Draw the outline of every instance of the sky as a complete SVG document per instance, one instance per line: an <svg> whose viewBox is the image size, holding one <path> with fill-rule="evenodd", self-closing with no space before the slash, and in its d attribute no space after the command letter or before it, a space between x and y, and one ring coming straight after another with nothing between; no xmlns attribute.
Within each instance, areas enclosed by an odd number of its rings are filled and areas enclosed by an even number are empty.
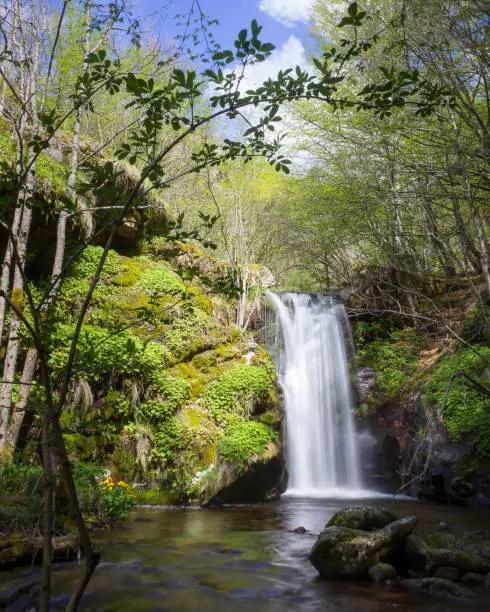
<svg viewBox="0 0 490 612"><path fill-rule="evenodd" d="M298 65L306 66L305 39L307 35L312 0L198 0L202 10L208 17L218 19L219 25L214 28L215 38L223 48L233 48L233 42L241 29L249 28L251 20L256 19L263 29L259 38L264 42L272 42L277 49L267 61L255 67L254 74L250 74L250 81L257 82L275 74L281 68ZM162 0L137 0L136 12L143 15L159 8L162 4ZM170 0L169 15L186 12L192 4L192 0ZM172 37L179 32L174 20L170 18L165 20L162 28L165 36Z"/></svg>

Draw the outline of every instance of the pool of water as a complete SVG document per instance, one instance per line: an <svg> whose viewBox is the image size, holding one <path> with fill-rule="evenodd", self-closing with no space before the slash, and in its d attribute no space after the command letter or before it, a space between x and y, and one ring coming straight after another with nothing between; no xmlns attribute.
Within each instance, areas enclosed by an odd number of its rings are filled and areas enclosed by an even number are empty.
<svg viewBox="0 0 490 612"><path fill-rule="evenodd" d="M380 587L367 583L326 582L319 579L306 557L317 534L336 511L348 505L360 505L354 500L307 499L287 496L274 503L251 506L234 506L212 509L186 508L139 508L125 524L96 537L103 549L103 556L84 597L81 609L94 612L146 611L151 612L282 612L288 610L306 612L402 610L409 611L471 611L490 610L490 602L482 592L471 604L437 600L405 593L395 586ZM434 531L441 520L456 530L488 530L490 513L445 506L428 505L408 500L381 499L368 502L391 508L399 517L414 514L419 518L418 532ZM65 603L82 570L75 563L57 566L55 573L53 610ZM40 570L36 568L0 574L0 591L21 583L40 579ZM26 602L20 601L6 609L14 612L25 610ZM301 525L310 531L302 535L291 531Z"/></svg>

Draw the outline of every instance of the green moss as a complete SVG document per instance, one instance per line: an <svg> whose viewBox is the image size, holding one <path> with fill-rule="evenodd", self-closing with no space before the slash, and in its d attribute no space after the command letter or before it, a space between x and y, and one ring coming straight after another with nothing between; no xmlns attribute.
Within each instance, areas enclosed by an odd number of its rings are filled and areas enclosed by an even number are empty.
<svg viewBox="0 0 490 612"><path fill-rule="evenodd" d="M185 286L180 277L168 268L161 266L157 268L150 268L143 271L140 276L137 286L140 290L147 294L166 294L174 296L182 296L185 292Z"/></svg>
<svg viewBox="0 0 490 612"><path fill-rule="evenodd" d="M457 544L453 536L449 534L439 533L433 533L426 536L425 540L430 547L436 549L453 549L457 547Z"/></svg>
<svg viewBox="0 0 490 612"><path fill-rule="evenodd" d="M178 360L183 360L192 355L208 348L206 338L206 328L205 324L208 318L206 313L188 304L182 310L182 316L173 320L165 335L165 342L170 350Z"/></svg>
<svg viewBox="0 0 490 612"><path fill-rule="evenodd" d="M192 364L195 368L202 369L206 369L218 365L218 359L214 351L207 351L194 356L192 360Z"/></svg>
<svg viewBox="0 0 490 612"><path fill-rule="evenodd" d="M168 492L158 488L152 488L143 490L137 493L136 498L137 503L143 505L168 505L173 503L173 497Z"/></svg>
<svg viewBox="0 0 490 612"><path fill-rule="evenodd" d="M184 378L189 387L189 395L192 400L200 396L204 391L209 380L208 376L202 373L195 367L193 362L191 363L182 363L175 366L170 370L174 375Z"/></svg>
<svg viewBox="0 0 490 612"><path fill-rule="evenodd" d="M137 284L140 279L142 274L146 267L145 263L128 257L121 257L120 264L117 275L112 280L113 284L126 287L127 286L131 286Z"/></svg>
<svg viewBox="0 0 490 612"><path fill-rule="evenodd" d="M490 407L488 399L485 395L479 392L461 378L455 378L452 383L446 401L443 417L450 437L457 441L469 434L475 435L475 451L481 457L488 457L490 453ZM440 408L443 404L448 384L455 373L461 371L480 381L483 386L488 386L488 381L485 376L486 362L482 359L472 350L467 347L458 351L453 355L442 358L436 367L434 372L424 389L423 398L426 402ZM490 359L490 347L483 345L474 346L486 359Z"/></svg>
<svg viewBox="0 0 490 612"><path fill-rule="evenodd" d="M91 279L94 275L97 269L101 257L103 253L103 248L99 246L87 246L76 258L73 262L70 267L69 273L72 278L79 279ZM120 269L121 258L115 251L109 250L101 275L102 280L115 276Z"/></svg>
<svg viewBox="0 0 490 612"><path fill-rule="evenodd" d="M265 405L270 401L273 388L273 383L265 370L256 366L248 365L239 365L222 374L210 387L202 398L203 404L211 413L218 424L228 424L232 414L241 415L252 414L259 404Z"/></svg>
<svg viewBox="0 0 490 612"><path fill-rule="evenodd" d="M237 463L242 464L261 455L268 444L277 440L277 434L273 430L262 423L251 421L231 425L226 431L219 447L219 455L226 463Z"/></svg>

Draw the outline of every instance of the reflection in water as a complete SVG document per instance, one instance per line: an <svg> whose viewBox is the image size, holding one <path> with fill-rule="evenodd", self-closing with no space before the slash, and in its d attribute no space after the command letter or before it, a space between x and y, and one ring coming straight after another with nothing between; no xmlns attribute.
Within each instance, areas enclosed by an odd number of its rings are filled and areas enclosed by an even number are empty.
<svg viewBox="0 0 490 612"><path fill-rule="evenodd" d="M251 506L237 506L214 509L139 509L128 523L100 537L100 543L104 548L103 561L92 579L81 609L94 612L158 611L173 612L276 612L287 610L306 612L361 611L369 612L394 608L407 611L473 611L489 609L488 602L476 601L472 605L438 601L406 594L395 587L377 588L369 584L326 582L318 580L316 572L307 560L307 555L318 533L334 512L352 501L285 498L274 504ZM458 508L430 506L406 501L374 500L401 515L414 514L419 518L419 531L433 531L441 520L456 528L473 530L485 528L488 516ZM55 576L55 605L64 604L80 573L73 563L58 567ZM0 590L41 577L37 569L0 574ZM310 531L302 535L289 531L302 525ZM10 608L11 612L25 610L20 600L17 606Z"/></svg>

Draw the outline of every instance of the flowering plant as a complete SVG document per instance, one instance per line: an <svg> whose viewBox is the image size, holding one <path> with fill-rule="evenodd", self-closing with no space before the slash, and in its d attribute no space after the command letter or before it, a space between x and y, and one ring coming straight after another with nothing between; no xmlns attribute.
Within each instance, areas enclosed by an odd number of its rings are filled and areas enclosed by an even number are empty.
<svg viewBox="0 0 490 612"><path fill-rule="evenodd" d="M98 483L101 501L101 509L103 516L112 521L121 520L127 518L128 514L136 506L135 496L131 491L131 486L127 483L123 481L114 482L114 479L110 475Z"/></svg>

